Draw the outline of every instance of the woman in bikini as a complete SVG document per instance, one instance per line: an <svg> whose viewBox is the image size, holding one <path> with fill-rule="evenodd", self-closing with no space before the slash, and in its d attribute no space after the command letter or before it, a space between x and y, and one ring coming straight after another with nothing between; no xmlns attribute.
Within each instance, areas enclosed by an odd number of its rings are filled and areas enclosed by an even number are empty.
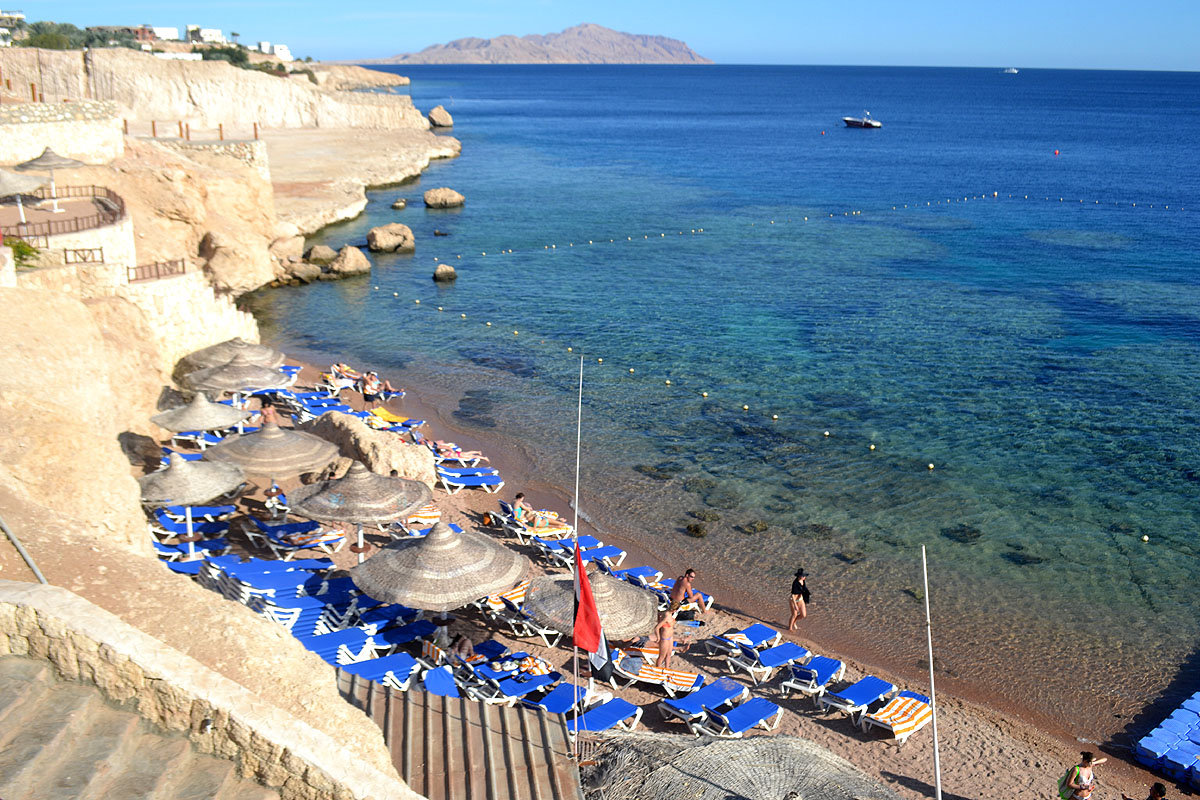
<svg viewBox="0 0 1200 800"><path fill-rule="evenodd" d="M788 626L789 631L795 631L799 620L804 619L807 615L807 604L810 594L805 584L806 576L803 568L799 568L795 574L791 589L790 602L791 615Z"/></svg>
<svg viewBox="0 0 1200 800"><path fill-rule="evenodd" d="M1070 769L1065 777L1067 779L1061 783L1059 795L1062 800L1089 800L1095 787L1095 776L1093 770L1093 766L1106 762L1106 758L1095 759L1093 752L1083 751L1079 763Z"/></svg>
<svg viewBox="0 0 1200 800"><path fill-rule="evenodd" d="M674 649L674 637L675 613L679 607L673 603L667 610L659 612L657 624L654 630L654 635L658 642L658 657L655 666L665 669L669 668Z"/></svg>

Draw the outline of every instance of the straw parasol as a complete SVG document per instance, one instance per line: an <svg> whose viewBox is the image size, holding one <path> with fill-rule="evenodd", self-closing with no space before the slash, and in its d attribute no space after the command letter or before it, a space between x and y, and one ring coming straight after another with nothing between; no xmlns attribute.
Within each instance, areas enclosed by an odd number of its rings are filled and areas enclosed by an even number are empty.
<svg viewBox="0 0 1200 800"><path fill-rule="evenodd" d="M184 376L184 382L193 389L201 390L237 392L246 389L263 389L282 388L290 382L291 378L276 369L258 364L240 352L227 362L215 367L210 367L191 372Z"/></svg>
<svg viewBox="0 0 1200 800"><path fill-rule="evenodd" d="M264 422L260 430L253 433L233 436L205 450L205 459L239 465L248 475L277 478L285 478L320 470L337 458L338 450L334 444L309 433L280 428L275 422Z"/></svg>
<svg viewBox="0 0 1200 800"><path fill-rule="evenodd" d="M23 225L27 222L24 211L21 195L33 192L47 183L47 179L35 176L22 175L0 169L0 197L16 196L20 222Z"/></svg>
<svg viewBox="0 0 1200 800"><path fill-rule="evenodd" d="M618 640L647 635L653 630L657 619L657 603L654 594L599 572L594 565L588 565L588 576L597 608L606 637ZM574 576L544 576L533 579L523 610L539 622L561 631L571 631L574 627L575 599Z"/></svg>
<svg viewBox="0 0 1200 800"><path fill-rule="evenodd" d="M54 177L54 169L67 169L85 166L84 162L57 154L50 147L46 147L41 155L34 159L18 164L13 168L20 172L33 171L48 171L50 175L51 194L53 206L53 213L61 213L63 209L59 208Z"/></svg>
<svg viewBox="0 0 1200 800"><path fill-rule="evenodd" d="M375 599L430 611L446 612L497 592L507 590L522 579L530 566L526 558L486 536L472 532L455 533L445 522L438 522L425 538L395 541L362 563L350 569L349 574L357 587Z"/></svg>
<svg viewBox="0 0 1200 800"><path fill-rule="evenodd" d="M141 499L144 504L153 506L182 505L188 506L202 504L232 491L244 483L244 472L237 465L202 461L186 461L177 454L171 454L167 468L138 479L141 489Z"/></svg>
<svg viewBox="0 0 1200 800"><path fill-rule="evenodd" d="M234 338L191 353L183 358L197 369L220 366L233 360L235 356L242 355L251 363L266 367L277 368L285 362L285 354L264 345L248 342L240 338Z"/></svg>
<svg viewBox="0 0 1200 800"><path fill-rule="evenodd" d="M174 408L151 417L152 422L171 432L221 430L244 422L252 413L223 404L210 402L203 392L197 392L187 405Z"/></svg>
<svg viewBox="0 0 1200 800"><path fill-rule="evenodd" d="M432 493L429 487L419 481L384 476L371 472L360 461L355 461L343 477L292 490L288 497L290 513L319 521L355 523L358 530L358 550L360 564L363 559L363 525L387 523L404 518L428 502Z"/></svg>

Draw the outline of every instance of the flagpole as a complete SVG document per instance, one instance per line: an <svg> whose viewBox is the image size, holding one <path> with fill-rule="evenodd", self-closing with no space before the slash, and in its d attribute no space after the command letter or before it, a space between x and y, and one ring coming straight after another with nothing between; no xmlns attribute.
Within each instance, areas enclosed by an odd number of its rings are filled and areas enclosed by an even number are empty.
<svg viewBox="0 0 1200 800"><path fill-rule="evenodd" d="M580 458L581 460L581 429L583 382L583 358L581 355L579 367L579 384L577 414L577 437L574 494L573 496L574 516L573 534L574 532L573 552L578 554ZM574 703L578 704L580 700L578 696L580 680L579 676L578 643L573 631L573 662L575 689ZM578 744L578 707L574 716L574 746L575 754L578 761L580 750ZM580 568L576 567L575 584L576 597L579 597Z"/></svg>
<svg viewBox="0 0 1200 800"><path fill-rule="evenodd" d="M931 620L930 613L928 575L925 544L921 548L924 586L924 598L927 632L927 641L930 677L930 697L932 716L932 728L934 759L935 783L935 800L942 800L941 786L940 758L937 725L936 692L934 684L934 669Z"/></svg>

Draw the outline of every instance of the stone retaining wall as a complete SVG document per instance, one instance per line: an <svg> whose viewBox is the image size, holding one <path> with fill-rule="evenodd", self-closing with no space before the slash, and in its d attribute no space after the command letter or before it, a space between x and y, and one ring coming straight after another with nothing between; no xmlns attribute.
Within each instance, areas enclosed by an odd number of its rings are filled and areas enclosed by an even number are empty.
<svg viewBox="0 0 1200 800"><path fill-rule="evenodd" d="M15 164L38 157L46 146L59 154L91 164L106 164L124 154L123 124L116 103L109 101L82 101L66 103L25 103L0 105L0 164Z"/></svg>
<svg viewBox="0 0 1200 800"><path fill-rule="evenodd" d="M65 679L93 684L114 702L134 704L141 715L167 730L183 732L199 751L237 762L241 775L277 789L284 800L420 800L420 796L399 781L358 762L349 749L189 657L121 621L117 617L62 588L0 580L0 655L15 654L47 659Z"/></svg>
<svg viewBox="0 0 1200 800"><path fill-rule="evenodd" d="M261 140L207 141L203 142L174 139L154 139L158 146L185 152L203 152L230 157L255 170L264 180L271 181L266 143Z"/></svg>

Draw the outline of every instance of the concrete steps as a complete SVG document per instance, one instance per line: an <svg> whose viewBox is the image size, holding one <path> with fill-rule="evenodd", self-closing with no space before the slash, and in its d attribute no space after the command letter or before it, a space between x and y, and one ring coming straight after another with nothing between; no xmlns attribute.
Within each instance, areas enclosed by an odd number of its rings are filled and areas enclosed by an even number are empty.
<svg viewBox="0 0 1200 800"><path fill-rule="evenodd" d="M399 774L414 791L432 800L582 800L577 768L570 758L566 728L561 718L525 708L507 708L461 698L443 698L416 689L400 693L338 671L339 691L352 703L380 725Z"/></svg>
<svg viewBox="0 0 1200 800"><path fill-rule="evenodd" d="M278 793L237 776L234 763L197 753L183 736L157 731L138 715L108 702L94 685L59 681L47 662L16 656L1 656L0 661L0 797L10 800L111 800L277 800Z"/></svg>

